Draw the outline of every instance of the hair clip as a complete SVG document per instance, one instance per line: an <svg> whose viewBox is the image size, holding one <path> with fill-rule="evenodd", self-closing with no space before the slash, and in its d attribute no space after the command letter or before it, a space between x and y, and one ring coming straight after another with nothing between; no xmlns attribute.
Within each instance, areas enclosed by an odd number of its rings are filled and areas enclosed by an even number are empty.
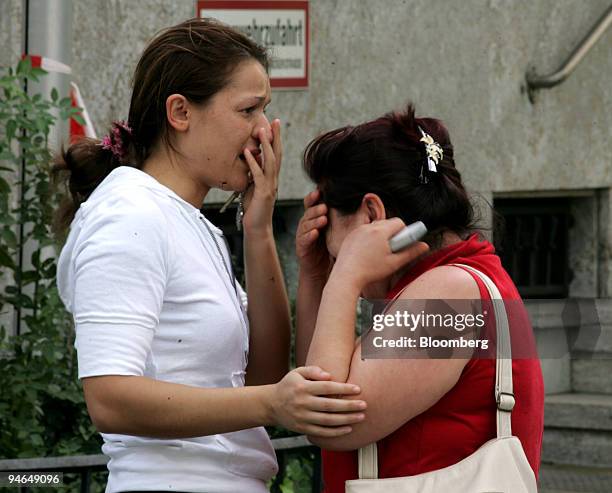
<svg viewBox="0 0 612 493"><path fill-rule="evenodd" d="M132 128L124 121L116 121L112 123L111 132L103 137L100 144L103 149L111 151L111 152L116 159L120 161L127 155L127 150L122 138L120 129L123 129L128 135L132 136Z"/></svg>
<svg viewBox="0 0 612 493"><path fill-rule="evenodd" d="M427 160L428 168L430 172L437 172L437 165L443 158L443 150L441 146L428 134L421 129L421 127L418 127L422 135L420 142L424 142L427 156Z"/></svg>

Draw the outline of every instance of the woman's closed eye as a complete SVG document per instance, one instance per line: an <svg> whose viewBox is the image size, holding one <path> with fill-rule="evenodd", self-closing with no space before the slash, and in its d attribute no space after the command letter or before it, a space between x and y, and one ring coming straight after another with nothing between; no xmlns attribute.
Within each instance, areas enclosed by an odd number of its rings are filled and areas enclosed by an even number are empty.
<svg viewBox="0 0 612 493"><path fill-rule="evenodd" d="M250 114L254 112L258 107L258 105L254 106L252 106L241 110L241 112L245 113L246 114Z"/></svg>
<svg viewBox="0 0 612 493"><path fill-rule="evenodd" d="M259 104L251 106L250 106L241 110L241 112L247 115L249 115L253 114L256 110L260 108L262 106ZM268 103L264 106L263 107L262 111L265 115L267 111L269 103Z"/></svg>

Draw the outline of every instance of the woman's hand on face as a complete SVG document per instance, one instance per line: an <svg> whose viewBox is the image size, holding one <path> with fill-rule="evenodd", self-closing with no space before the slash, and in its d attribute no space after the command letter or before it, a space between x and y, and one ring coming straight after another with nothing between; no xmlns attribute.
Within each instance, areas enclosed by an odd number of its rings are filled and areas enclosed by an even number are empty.
<svg viewBox="0 0 612 493"><path fill-rule="evenodd" d="M244 201L245 212L243 222L245 232L268 232L272 226L272 216L278 188L278 179L282 158L282 144L280 132L280 120L276 119L271 123L272 135L272 142L270 141L264 128L260 128L259 135L263 156L263 164L261 168L251 153L246 148L244 153L253 181L246 191Z"/></svg>
<svg viewBox="0 0 612 493"><path fill-rule="evenodd" d="M315 279L327 279L330 267L330 257L324 242L323 232L328 223L327 213L329 208L323 203L317 204L320 197L320 191L317 189L304 197L304 205L305 211L299 222L296 234L296 253L302 272L308 276Z"/></svg>
<svg viewBox="0 0 612 493"><path fill-rule="evenodd" d="M331 275L336 275L353 282L356 287L361 289L372 282L383 279L391 275L406 264L416 259L429 250L429 246L423 242L417 242L400 252L392 253L389 244L390 238L401 230L406 225L399 217L377 221L359 226L349 233L343 241Z"/></svg>
<svg viewBox="0 0 612 493"><path fill-rule="evenodd" d="M360 393L360 389L353 384L333 382L329 380L331 376L316 366L298 367L286 375L281 381L274 385L270 406L275 424L303 434L322 437L335 437L347 434L352 431L350 425L361 422L365 418L364 411L366 407L365 401L334 398L334 396L353 395Z"/></svg>

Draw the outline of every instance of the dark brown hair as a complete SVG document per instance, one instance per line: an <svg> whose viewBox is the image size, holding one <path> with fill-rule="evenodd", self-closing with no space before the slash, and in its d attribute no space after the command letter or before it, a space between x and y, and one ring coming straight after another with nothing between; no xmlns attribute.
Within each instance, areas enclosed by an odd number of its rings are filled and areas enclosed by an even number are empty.
<svg viewBox="0 0 612 493"><path fill-rule="evenodd" d="M268 71L269 62L266 50L241 33L221 23L211 19L195 18L166 29L157 34L145 49L137 65L132 81L133 89L127 123L131 129L131 133L119 125L114 124L109 135L114 145L119 134L124 153L121 157L102 147L101 142L95 139L83 138L61 152L54 162L52 173L55 182L65 186L67 195L56 214L55 229L60 235L66 230L78 208L111 171L121 165L125 165L140 168L159 141L172 148L172 143L166 116L166 99L173 94L181 94L191 102L204 105L218 92L226 86L233 71L241 62L251 59L258 61Z"/></svg>
<svg viewBox="0 0 612 493"><path fill-rule="evenodd" d="M399 217L407 224L420 220L424 222L430 232L429 238L432 242L443 230L451 230L463 237L474 228L474 215L473 208L453 159L453 149L448 133L441 121L431 118L415 118L413 105L408 105L404 112L392 112L372 121L355 126L344 127L327 132L310 142L304 153L304 169L321 192L322 201L342 214L351 214L357 211L365 194L375 192L382 200L388 217ZM426 153L419 127L433 138L443 148L443 158L437 165L437 172L428 171ZM421 176L426 176L426 184Z"/></svg>

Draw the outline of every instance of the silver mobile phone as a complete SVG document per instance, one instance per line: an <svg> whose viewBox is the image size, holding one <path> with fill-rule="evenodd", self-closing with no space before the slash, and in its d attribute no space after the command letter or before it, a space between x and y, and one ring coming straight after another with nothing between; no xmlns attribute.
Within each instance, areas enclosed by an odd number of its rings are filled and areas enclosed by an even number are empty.
<svg viewBox="0 0 612 493"><path fill-rule="evenodd" d="M427 229L423 222L419 221L416 222L404 227L401 231L396 234L388 241L392 252L396 253L404 249L423 238L427 232Z"/></svg>

